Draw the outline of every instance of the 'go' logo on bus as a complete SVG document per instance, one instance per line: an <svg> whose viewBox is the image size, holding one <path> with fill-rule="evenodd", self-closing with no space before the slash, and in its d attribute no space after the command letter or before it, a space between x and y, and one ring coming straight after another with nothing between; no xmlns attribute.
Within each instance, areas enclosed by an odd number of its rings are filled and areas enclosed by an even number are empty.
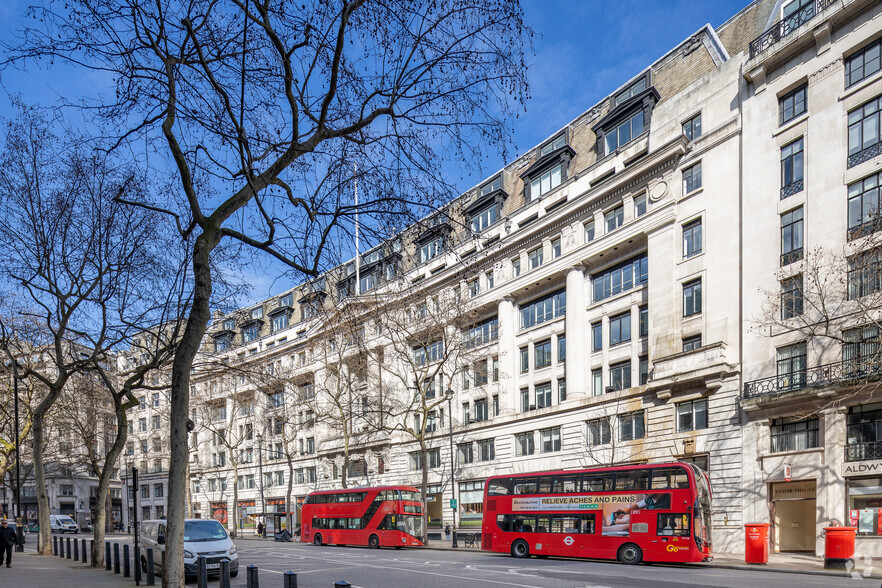
<svg viewBox="0 0 882 588"><path fill-rule="evenodd" d="M666 550L669 552L678 552L680 549L680 547L674 544L671 544L667 545Z"/></svg>

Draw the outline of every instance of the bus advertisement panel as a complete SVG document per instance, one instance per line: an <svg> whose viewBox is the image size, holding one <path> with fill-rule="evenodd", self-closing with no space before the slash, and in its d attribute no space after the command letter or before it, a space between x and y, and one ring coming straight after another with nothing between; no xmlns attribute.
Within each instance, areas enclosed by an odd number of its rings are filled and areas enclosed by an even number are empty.
<svg viewBox="0 0 882 588"><path fill-rule="evenodd" d="M493 477L487 480L482 527L482 548L489 551L507 552L516 557L535 555L618 559L626 564L643 561L696 562L711 558L710 521L710 488L707 475L693 464L669 463Z"/></svg>
<svg viewBox="0 0 882 588"><path fill-rule="evenodd" d="M384 486L380 487L313 492L307 496L302 508L301 540L319 545L328 544L341 545L362 545L374 548L389 547L421 546L423 534L423 514L419 490L408 486Z"/></svg>

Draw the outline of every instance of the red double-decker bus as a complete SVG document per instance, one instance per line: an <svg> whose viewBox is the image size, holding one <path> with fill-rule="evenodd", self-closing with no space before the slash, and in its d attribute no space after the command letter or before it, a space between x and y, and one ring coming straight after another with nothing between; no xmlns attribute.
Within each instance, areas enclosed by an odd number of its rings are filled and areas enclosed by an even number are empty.
<svg viewBox="0 0 882 588"><path fill-rule="evenodd" d="M303 542L311 542L317 545L329 544L340 545L362 545L374 548L389 547L422 546L423 522L420 494L416 488L408 486L383 486L379 487L312 492L307 496L302 508L301 517L302 523L301 534Z"/></svg>
<svg viewBox="0 0 882 588"><path fill-rule="evenodd" d="M612 559L628 564L644 562L700 562L712 558L711 525L711 491L708 475L693 464L675 462L491 477L486 481L483 506L482 550L507 553L518 558L555 556Z"/></svg>

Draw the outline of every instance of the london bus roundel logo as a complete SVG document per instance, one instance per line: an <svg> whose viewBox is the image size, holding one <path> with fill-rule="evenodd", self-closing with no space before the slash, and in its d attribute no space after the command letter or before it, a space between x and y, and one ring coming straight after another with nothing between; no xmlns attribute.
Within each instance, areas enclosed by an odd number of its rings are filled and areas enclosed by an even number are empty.
<svg viewBox="0 0 882 588"><path fill-rule="evenodd" d="M567 546L571 546L574 542L574 540L572 536L567 536L564 538L564 542Z"/></svg>

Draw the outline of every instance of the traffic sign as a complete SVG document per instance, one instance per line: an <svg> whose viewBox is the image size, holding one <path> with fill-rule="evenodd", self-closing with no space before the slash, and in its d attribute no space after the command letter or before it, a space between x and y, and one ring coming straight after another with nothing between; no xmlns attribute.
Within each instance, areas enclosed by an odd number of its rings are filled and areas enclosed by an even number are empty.
<svg viewBox="0 0 882 588"><path fill-rule="evenodd" d="M455 499L450 499L450 508L453 509L457 508L457 500Z"/></svg>

